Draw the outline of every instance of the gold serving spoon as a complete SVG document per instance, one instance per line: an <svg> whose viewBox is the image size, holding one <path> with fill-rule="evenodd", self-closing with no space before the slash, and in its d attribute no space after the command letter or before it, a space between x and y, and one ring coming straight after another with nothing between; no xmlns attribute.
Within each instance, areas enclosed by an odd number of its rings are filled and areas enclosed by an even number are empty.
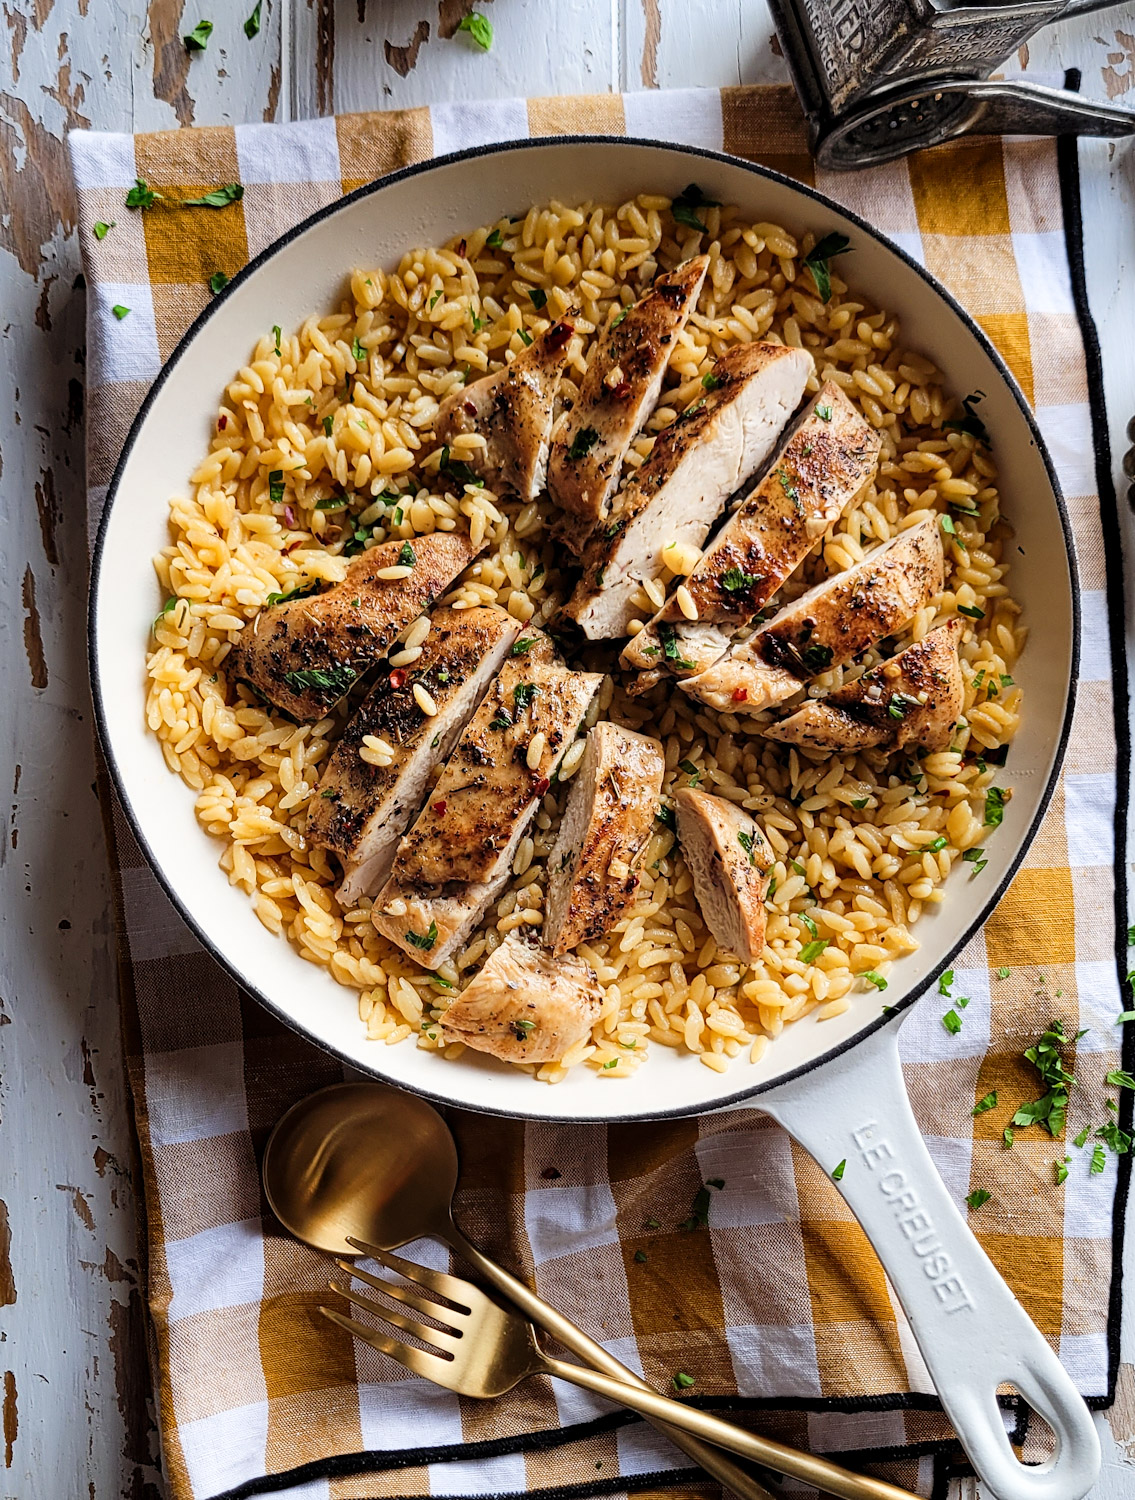
<svg viewBox="0 0 1135 1500"><path fill-rule="evenodd" d="M298 1240L336 1255L357 1255L357 1241L386 1253L423 1237L444 1243L532 1321L594 1370L651 1395L668 1411L673 1404L655 1394L640 1377L466 1239L452 1219L452 1200L459 1174L455 1139L440 1114L424 1100L378 1083L362 1082L329 1086L298 1102L276 1124L265 1151L261 1170L266 1196L275 1216ZM718 1448L666 1426L666 1435L710 1474L744 1500L773 1500L769 1491ZM878 1482L862 1478L857 1489L847 1489L848 1471L810 1455L794 1454L806 1466L808 1483L859 1500L881 1500ZM765 1463L779 1472L790 1472L781 1455L795 1452L769 1441ZM890 1500L912 1500L905 1492L886 1487ZM650 1417L659 1426L667 1419Z"/></svg>
<svg viewBox="0 0 1135 1500"><path fill-rule="evenodd" d="M542 1373L571 1382L651 1418L727 1448L758 1463L770 1465L846 1500L910 1500L908 1493L885 1482L863 1477L774 1441L761 1438L716 1417L628 1383L548 1355L539 1346L532 1323L519 1313L502 1307L481 1290L463 1279L420 1266L357 1240L352 1247L415 1284L421 1291L379 1278L340 1258L337 1263L351 1276L423 1316L417 1320L385 1306L347 1285L331 1282L332 1289L388 1326L402 1331L426 1347L420 1348L324 1306L319 1309L328 1319L420 1376L465 1396L489 1399L503 1394L528 1377Z"/></svg>

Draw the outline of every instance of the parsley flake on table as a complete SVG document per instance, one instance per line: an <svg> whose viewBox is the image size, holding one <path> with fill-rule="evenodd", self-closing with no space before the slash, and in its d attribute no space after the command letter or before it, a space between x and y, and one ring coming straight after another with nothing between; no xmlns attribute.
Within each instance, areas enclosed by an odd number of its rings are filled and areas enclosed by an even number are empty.
<svg viewBox="0 0 1135 1500"><path fill-rule="evenodd" d="M633 1258L636 1263L643 1264L647 1263L648 1259L647 1254L640 1249L635 1251Z"/></svg>
<svg viewBox="0 0 1135 1500"><path fill-rule="evenodd" d="M116 227L116 221L105 222L100 220L93 225L93 233L96 240L101 241L105 239L110 229Z"/></svg>
<svg viewBox="0 0 1135 1500"><path fill-rule="evenodd" d="M962 1030L962 1020L955 1010L951 1009L942 1017L942 1021L945 1028L951 1035L956 1035Z"/></svg>
<svg viewBox="0 0 1135 1500"><path fill-rule="evenodd" d="M831 290L830 261L836 257L851 252L851 243L847 237L837 232L832 232L820 239L804 259L804 263L811 271L819 296L824 303L830 302L832 294Z"/></svg>
<svg viewBox="0 0 1135 1500"><path fill-rule="evenodd" d="M696 1194L693 1203L690 1216L677 1226L680 1231L689 1232L708 1226L711 1197L711 1187L719 1190L724 1187L724 1179L711 1179L703 1184Z"/></svg>
<svg viewBox="0 0 1135 1500"><path fill-rule="evenodd" d="M182 39L186 51L191 53L204 51L212 34L214 28L212 22L208 20L203 20L198 22L191 32L184 35Z"/></svg>
<svg viewBox="0 0 1135 1500"><path fill-rule="evenodd" d="M492 23L480 12L474 11L462 18L459 24L457 30L468 34L479 49L486 52L491 49L494 38L494 29Z"/></svg>
<svg viewBox="0 0 1135 1500"><path fill-rule="evenodd" d="M1106 1078L1107 1083L1116 1088L1124 1088L1135 1089L1135 1080L1129 1072L1121 1070L1117 1070L1107 1073Z"/></svg>
<svg viewBox="0 0 1135 1500"><path fill-rule="evenodd" d="M215 294L219 294L229 283L230 279L227 274L222 271L216 271L209 277L209 284L211 291Z"/></svg>
<svg viewBox="0 0 1135 1500"><path fill-rule="evenodd" d="M983 1098L977 1102L972 1112L974 1117L996 1108L998 1103L998 1095L996 1089L983 1096Z"/></svg>
<svg viewBox="0 0 1135 1500"><path fill-rule="evenodd" d="M1055 1185L1061 1185L1068 1178L1068 1164L1072 1159L1066 1156L1062 1161L1053 1162Z"/></svg>
<svg viewBox="0 0 1135 1500"><path fill-rule="evenodd" d="M675 1389L680 1390L690 1389L696 1382L695 1378L682 1371L678 1371L673 1378L673 1385Z"/></svg>
<svg viewBox="0 0 1135 1500"><path fill-rule="evenodd" d="M1011 969L1007 966L1001 966L996 971L996 977L1000 980L1007 979L1010 975Z"/></svg>
<svg viewBox="0 0 1135 1500"><path fill-rule="evenodd" d="M125 200L125 207L132 209L144 210L151 207L155 201L164 199L164 195L151 188L143 178L136 178L134 187L128 191Z"/></svg>
<svg viewBox="0 0 1135 1500"><path fill-rule="evenodd" d="M843 1159L832 1171L830 1175L834 1181L841 1181L844 1175L846 1164L846 1159Z"/></svg>
<svg viewBox="0 0 1135 1500"><path fill-rule="evenodd" d="M938 989L938 993L943 996L949 997L954 980L955 972L953 969L945 970L939 978Z"/></svg>
<svg viewBox="0 0 1135 1500"><path fill-rule="evenodd" d="M982 1189L977 1189L968 1194L965 1200L971 1210L975 1210L979 1208L989 1201L992 1195L988 1190Z"/></svg>
<svg viewBox="0 0 1135 1500"><path fill-rule="evenodd" d="M1106 1152L1103 1144L1095 1144L1089 1167L1089 1175L1102 1175L1106 1165Z"/></svg>
<svg viewBox="0 0 1135 1500"><path fill-rule="evenodd" d="M213 190L199 198L182 200L182 206L196 206L217 209L223 208L242 199L244 194L243 184L237 183L230 183Z"/></svg>
<svg viewBox="0 0 1135 1500"><path fill-rule="evenodd" d="M1048 1090L1038 1099L1022 1104L1012 1118L1011 1125L1021 1127L1039 1123L1055 1138L1064 1128L1068 1100L1068 1091L1076 1082L1065 1063L1063 1049L1083 1035L1082 1031L1071 1038L1065 1033L1062 1023L1057 1019L1023 1055L1036 1069Z"/></svg>
<svg viewBox="0 0 1135 1500"><path fill-rule="evenodd" d="M263 0L257 0L255 7L244 23L243 29L246 36L250 41L259 34L261 27L261 16Z"/></svg>
<svg viewBox="0 0 1135 1500"><path fill-rule="evenodd" d="M130 307L121 304L117 304L112 307L113 314L117 320L121 321L127 317L131 311Z"/></svg>
<svg viewBox="0 0 1135 1500"><path fill-rule="evenodd" d="M700 188L696 183L691 183L671 202L671 214L677 222L700 233L704 233L706 226L694 210L700 208L721 207L720 202L706 197Z"/></svg>

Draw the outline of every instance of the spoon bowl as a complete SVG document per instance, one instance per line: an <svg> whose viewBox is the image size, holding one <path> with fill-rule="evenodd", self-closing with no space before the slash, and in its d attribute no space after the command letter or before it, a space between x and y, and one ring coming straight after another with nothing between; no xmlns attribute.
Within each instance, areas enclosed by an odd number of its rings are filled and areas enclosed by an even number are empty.
<svg viewBox="0 0 1135 1500"><path fill-rule="evenodd" d="M349 1082L328 1087L296 1103L276 1124L266 1148L262 1166L263 1187L273 1212L290 1233L311 1247L341 1255L359 1254L351 1239L364 1240L390 1251L425 1236L450 1237L450 1205L459 1174L456 1147L447 1124L433 1107L419 1098L377 1083Z"/></svg>

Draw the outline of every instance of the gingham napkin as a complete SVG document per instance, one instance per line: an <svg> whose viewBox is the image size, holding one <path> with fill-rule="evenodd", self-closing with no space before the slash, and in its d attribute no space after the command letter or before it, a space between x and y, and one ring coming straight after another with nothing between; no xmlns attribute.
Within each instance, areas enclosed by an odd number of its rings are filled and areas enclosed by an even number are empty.
<svg viewBox="0 0 1135 1500"><path fill-rule="evenodd" d="M944 1000L928 996L901 1033L909 1085L929 1147L958 1201L980 1188L993 1196L970 1215L973 1229L1088 1397L1106 1405L1116 1376L1119 1288L1113 1245L1131 1158L1106 1152L1098 1175L1071 1140L1106 1117L1107 1073L1120 1066L1120 939L1113 830L1124 825L1128 747L1115 733L1115 706L1124 696L1118 535L1081 278L1075 151L1051 142L971 140L871 172L835 177L812 167L792 93L776 88L446 105L289 125L186 130L134 138L75 132L70 139L88 287L88 456L92 527L133 413L164 360L209 296L209 276L230 273L303 216L400 164L482 142L564 132L626 133L723 149L807 179L877 224L956 292L1001 349L1035 408L1061 477L1078 543L1085 628L1079 703L1063 777L1039 837L999 910L956 965L954 993L970 1000L959 1036L943 1029ZM259 1195L257 1160L270 1126L292 1101L341 1076L340 1066L281 1028L236 989L191 938L144 865L117 806L107 801L119 890L129 1061L145 1175L151 1307L165 1464L175 1500L278 1492L306 1500L393 1496L715 1494L651 1428L574 1389L534 1380L493 1404L458 1400L350 1341L317 1317L329 1264L281 1234ZM456 1216L467 1233L661 1389L681 1370L695 1377L689 1398L793 1443L840 1454L928 1494L961 1459L878 1263L827 1175L754 1110L658 1125L560 1128L452 1114L463 1164ZM1022 1129L1008 1150L1001 1136L1013 1107L1043 1091L1021 1051L1058 1015L1082 1037L1065 1138ZM239 180L244 199L219 213L178 211L175 200ZM142 215L123 203L137 176L165 194L165 203ZM715 1179L707 1225L682 1229L701 1183ZM1040 1450L1011 1403L1005 1418L1027 1454ZM996 1088L1002 1105L973 1117L974 1103ZM410 1252L437 1266L441 1252L428 1245ZM1054 1163L1068 1156L1067 1182L1054 1183ZM1130 1127L1130 1095L1121 1094L1119 1122Z"/></svg>

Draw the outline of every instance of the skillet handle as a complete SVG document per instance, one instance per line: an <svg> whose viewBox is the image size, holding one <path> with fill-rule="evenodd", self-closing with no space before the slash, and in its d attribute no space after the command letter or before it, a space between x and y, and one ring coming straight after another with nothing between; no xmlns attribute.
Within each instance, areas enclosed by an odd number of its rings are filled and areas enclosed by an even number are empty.
<svg viewBox="0 0 1135 1500"><path fill-rule="evenodd" d="M835 1062L774 1089L756 1101L830 1173L845 1158L846 1168L838 1187L869 1238L899 1298L948 1417L982 1481L999 1500L1080 1500L1096 1481L1101 1461L1099 1440L1089 1410L1051 1348L980 1247L938 1173L922 1139L906 1093L897 1044L898 1025L891 1024L862 1041ZM1056 1433L1058 1451L1045 1465L1025 1466L1013 1454L996 1400L997 1386L1009 1381Z"/></svg>

